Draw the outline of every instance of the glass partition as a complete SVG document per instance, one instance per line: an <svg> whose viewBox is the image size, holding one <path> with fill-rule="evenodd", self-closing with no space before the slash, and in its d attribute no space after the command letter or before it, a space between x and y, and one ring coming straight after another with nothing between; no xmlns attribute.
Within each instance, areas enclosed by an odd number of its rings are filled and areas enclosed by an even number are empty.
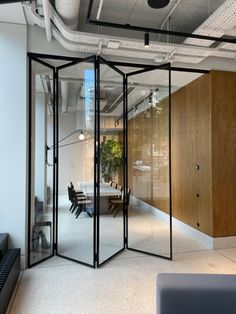
<svg viewBox="0 0 236 314"><path fill-rule="evenodd" d="M55 254L92 267L100 266L126 248L167 258L172 258L171 190L170 153L170 65L163 65L155 68L139 69L134 72L134 68L122 66L118 68L100 57L93 57L82 60L61 60L30 57L30 106L29 115L30 137L30 154L29 184L30 198L29 225L29 267Z"/></svg>
<svg viewBox="0 0 236 314"><path fill-rule="evenodd" d="M94 133L95 125L95 73L93 61L85 61L76 64L59 67L58 74L57 96L58 110L58 180L58 202L57 225L57 251L58 255L72 259L94 267L94 231L95 207L94 200L95 192L94 157L95 137Z"/></svg>
<svg viewBox="0 0 236 314"><path fill-rule="evenodd" d="M170 170L170 81L169 83L170 74L169 65L158 68L160 69L138 71L128 75L128 91L131 86L135 87L132 93L128 95L128 184L131 189L131 194L127 220L128 226L128 248L168 258L172 257L171 232L172 232L171 223Z"/></svg>
<svg viewBox="0 0 236 314"><path fill-rule="evenodd" d="M54 194L53 167L54 168L53 148L54 120L54 78L54 72L53 67L42 61L31 61L30 66L31 66L30 101L29 119L30 123L30 152L31 162L30 193L31 197L30 202L29 241L29 258L28 262L30 266L39 262L49 257L53 254L53 216Z"/></svg>
<svg viewBox="0 0 236 314"><path fill-rule="evenodd" d="M124 232L125 186L125 172L124 156L125 152L124 115L124 74L114 67L112 67L102 59L100 59L99 94L99 123L98 127L99 141L99 152L98 152L100 164L99 171L99 176L100 180L98 192L98 257L98 264L100 265L107 260L119 252L124 249Z"/></svg>

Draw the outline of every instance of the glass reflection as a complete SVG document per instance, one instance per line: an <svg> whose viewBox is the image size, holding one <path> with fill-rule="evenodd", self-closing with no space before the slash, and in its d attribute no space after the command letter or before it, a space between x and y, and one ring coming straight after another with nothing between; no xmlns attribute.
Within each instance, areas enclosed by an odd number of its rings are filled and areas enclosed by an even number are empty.
<svg viewBox="0 0 236 314"><path fill-rule="evenodd" d="M169 87L168 70L155 70L129 77L132 84L137 86L132 94L128 96L129 111L128 130L128 171L129 187L131 187L131 195L128 218L128 247L142 251L163 256L170 257L170 201L169 178Z"/></svg>
<svg viewBox="0 0 236 314"><path fill-rule="evenodd" d="M94 63L84 62L63 69L59 71L59 114L58 118L59 130L59 137L58 158L59 162L58 169L58 254L90 265L94 264L94 255L93 251L94 241L94 121L95 117L94 110L95 91L94 80Z"/></svg>

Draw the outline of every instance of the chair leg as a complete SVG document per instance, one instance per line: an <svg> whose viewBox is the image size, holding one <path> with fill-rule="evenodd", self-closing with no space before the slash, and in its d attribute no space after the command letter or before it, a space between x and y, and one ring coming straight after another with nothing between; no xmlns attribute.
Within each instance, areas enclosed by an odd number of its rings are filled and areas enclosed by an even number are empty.
<svg viewBox="0 0 236 314"><path fill-rule="evenodd" d="M120 206L117 206L115 211L114 212L113 218L115 218L118 213L120 210L121 209Z"/></svg>
<svg viewBox="0 0 236 314"><path fill-rule="evenodd" d="M113 212L116 207L115 203L114 205L113 203L112 206L110 209L111 213Z"/></svg>
<svg viewBox="0 0 236 314"><path fill-rule="evenodd" d="M74 205L73 201L70 207L69 211L71 211Z"/></svg>
<svg viewBox="0 0 236 314"><path fill-rule="evenodd" d="M74 202L73 204L72 211L70 212L74 213L74 212L77 207L77 206Z"/></svg>
<svg viewBox="0 0 236 314"><path fill-rule="evenodd" d="M81 206L79 206L77 211L76 214L76 219L77 219L79 215L80 215L83 210L83 207Z"/></svg>

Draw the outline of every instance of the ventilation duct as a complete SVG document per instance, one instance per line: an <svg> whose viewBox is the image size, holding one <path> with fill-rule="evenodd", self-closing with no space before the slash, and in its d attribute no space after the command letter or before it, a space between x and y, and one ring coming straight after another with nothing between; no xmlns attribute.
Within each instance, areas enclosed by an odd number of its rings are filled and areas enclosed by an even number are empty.
<svg viewBox="0 0 236 314"><path fill-rule="evenodd" d="M62 19L63 21L70 29L75 30L78 28L78 18L79 14L80 0L55 0L55 6L58 13Z"/></svg>
<svg viewBox="0 0 236 314"><path fill-rule="evenodd" d="M142 60L146 60L154 62L162 62L165 57L172 52L175 51L175 52L170 61L186 62L191 63L198 63L202 61L207 57L211 56L224 58L235 59L235 52L231 50L227 50L221 49L221 45L217 48L204 47L197 47L196 45L176 44L157 42L151 41L148 51L144 48L142 40L135 40L113 36L104 35L80 32L69 29L64 23L52 7L51 7L52 31L54 38L65 48L72 51L75 51L86 54L97 54L99 44L102 39L102 44L99 49L104 56L115 56L131 58ZM35 24L45 29L45 20L36 13L33 7L25 7L28 22L33 25ZM119 49L111 49L107 48L107 41L119 41L120 44ZM236 26L236 15L234 21Z"/></svg>

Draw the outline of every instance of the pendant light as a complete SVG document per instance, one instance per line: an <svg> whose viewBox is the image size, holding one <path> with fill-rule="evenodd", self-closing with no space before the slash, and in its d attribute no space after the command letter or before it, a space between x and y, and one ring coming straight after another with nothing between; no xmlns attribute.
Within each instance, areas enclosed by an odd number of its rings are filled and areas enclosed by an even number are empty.
<svg viewBox="0 0 236 314"><path fill-rule="evenodd" d="M144 38L144 46L147 48L149 48L149 33L145 33Z"/></svg>

